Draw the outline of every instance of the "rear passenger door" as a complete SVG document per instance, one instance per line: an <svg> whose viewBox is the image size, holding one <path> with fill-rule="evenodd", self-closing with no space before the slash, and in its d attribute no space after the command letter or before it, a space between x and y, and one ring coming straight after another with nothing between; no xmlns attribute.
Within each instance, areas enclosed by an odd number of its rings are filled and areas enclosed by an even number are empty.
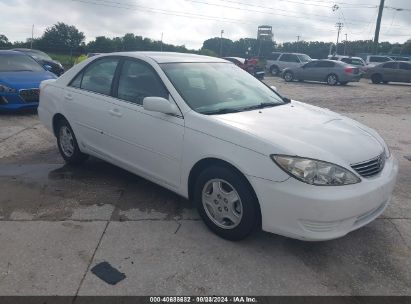
<svg viewBox="0 0 411 304"><path fill-rule="evenodd" d="M336 64L335 62L329 61L318 61L317 63L317 67L316 72L314 76L316 81L325 81L328 75L331 74L335 74L338 78L338 74L335 68Z"/></svg>
<svg viewBox="0 0 411 304"><path fill-rule="evenodd" d="M107 123L106 117L111 109L111 94L113 81L120 59L116 57L106 57L92 62L81 71L71 82L64 92L64 100L63 107L80 145L97 154L104 156L107 150L107 143L104 138L103 131L106 127Z"/></svg>
<svg viewBox="0 0 411 304"><path fill-rule="evenodd" d="M278 65L281 70L282 70L285 68L291 68L298 67L301 65L300 61L297 56L298 55L292 54L282 54L280 58L279 57Z"/></svg>

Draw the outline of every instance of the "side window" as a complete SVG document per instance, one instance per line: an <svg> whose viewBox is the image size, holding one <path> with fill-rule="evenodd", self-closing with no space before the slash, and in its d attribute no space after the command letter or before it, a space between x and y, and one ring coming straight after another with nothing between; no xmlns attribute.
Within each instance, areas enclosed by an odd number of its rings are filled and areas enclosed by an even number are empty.
<svg viewBox="0 0 411 304"><path fill-rule="evenodd" d="M411 70L411 64L407 63L400 62L399 65L399 69L406 70Z"/></svg>
<svg viewBox="0 0 411 304"><path fill-rule="evenodd" d="M71 82L69 86L76 88L80 88L81 84L81 80L82 80L83 73L82 72L78 74Z"/></svg>
<svg viewBox="0 0 411 304"><path fill-rule="evenodd" d="M385 68L396 69L396 64L397 66L396 62L390 62L383 64L383 66L381 67Z"/></svg>
<svg viewBox="0 0 411 304"><path fill-rule="evenodd" d="M289 62L300 62L297 56L293 54L283 54L280 59L280 61Z"/></svg>
<svg viewBox="0 0 411 304"><path fill-rule="evenodd" d="M318 67L318 62L316 61L312 61L304 65L304 68L314 68Z"/></svg>
<svg viewBox="0 0 411 304"><path fill-rule="evenodd" d="M334 67L335 65L335 63L334 62L326 61L321 61L317 62L317 67L320 68L327 68Z"/></svg>
<svg viewBox="0 0 411 304"><path fill-rule="evenodd" d="M146 64L132 60L126 60L124 63L120 74L118 88L118 98L138 104L142 105L144 97L162 97L168 99L169 94L155 71Z"/></svg>
<svg viewBox="0 0 411 304"><path fill-rule="evenodd" d="M277 60L280 55L281 54L274 54L276 53L268 55L267 59L270 60Z"/></svg>
<svg viewBox="0 0 411 304"><path fill-rule="evenodd" d="M112 82L119 59L115 58L103 58L105 59L100 59L94 62L86 68L81 83L81 88L90 91L107 95L109 95L111 90Z"/></svg>

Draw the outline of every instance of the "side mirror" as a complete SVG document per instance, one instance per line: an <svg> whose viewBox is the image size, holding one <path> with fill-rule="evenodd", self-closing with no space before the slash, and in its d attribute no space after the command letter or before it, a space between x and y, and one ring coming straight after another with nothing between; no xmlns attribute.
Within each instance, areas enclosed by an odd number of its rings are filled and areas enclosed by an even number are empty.
<svg viewBox="0 0 411 304"><path fill-rule="evenodd" d="M274 86L270 86L270 87L273 91L278 92L276 87Z"/></svg>
<svg viewBox="0 0 411 304"><path fill-rule="evenodd" d="M143 108L148 111L159 112L159 113L170 114L174 115L179 114L177 107L168 100L164 98L160 97L145 97L143 100Z"/></svg>

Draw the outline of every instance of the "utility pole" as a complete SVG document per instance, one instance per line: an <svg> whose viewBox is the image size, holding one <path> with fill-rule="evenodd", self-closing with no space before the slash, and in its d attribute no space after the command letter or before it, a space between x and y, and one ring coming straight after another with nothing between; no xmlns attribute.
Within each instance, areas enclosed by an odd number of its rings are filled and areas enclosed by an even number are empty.
<svg viewBox="0 0 411 304"><path fill-rule="evenodd" d="M345 33L345 38L344 51L344 55L346 55L347 41L348 41L347 37L347 33Z"/></svg>
<svg viewBox="0 0 411 304"><path fill-rule="evenodd" d="M297 53L299 50L299 41L300 37L301 36L297 35Z"/></svg>
<svg viewBox="0 0 411 304"><path fill-rule="evenodd" d="M337 25L336 26L338 30L337 35L337 39L335 53L337 56L338 52L338 48L339 38L340 32L343 27L343 23L339 22L335 24Z"/></svg>
<svg viewBox="0 0 411 304"><path fill-rule="evenodd" d="M33 47L34 33L34 23L32 26L32 31L31 40L30 49L34 48Z"/></svg>
<svg viewBox="0 0 411 304"><path fill-rule="evenodd" d="M163 31L161 34L161 53L163 50Z"/></svg>
<svg viewBox="0 0 411 304"><path fill-rule="evenodd" d="M384 1L386 0L380 0L380 2L378 14L376 26L374 38L373 50L373 54L376 54L378 47L379 35L381 22L384 5Z"/></svg>
<svg viewBox="0 0 411 304"><path fill-rule="evenodd" d="M222 57L222 47L223 45L222 36L224 32L224 30L221 30L220 43L220 57Z"/></svg>

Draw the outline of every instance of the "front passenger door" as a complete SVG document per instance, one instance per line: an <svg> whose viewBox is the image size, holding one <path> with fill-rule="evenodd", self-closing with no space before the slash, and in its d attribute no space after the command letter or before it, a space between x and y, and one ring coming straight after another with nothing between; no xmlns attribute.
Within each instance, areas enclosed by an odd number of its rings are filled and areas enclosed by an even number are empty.
<svg viewBox="0 0 411 304"><path fill-rule="evenodd" d="M184 130L184 120L181 114L175 116L156 112L148 111L143 108L143 101L145 97L163 97L174 103L167 89L154 69L146 62L136 59L127 58L122 63L118 75L112 100L112 110L105 116L106 126L105 135L110 147L110 156L118 162L137 174L143 175L171 188L178 188L180 184L180 167Z"/></svg>

